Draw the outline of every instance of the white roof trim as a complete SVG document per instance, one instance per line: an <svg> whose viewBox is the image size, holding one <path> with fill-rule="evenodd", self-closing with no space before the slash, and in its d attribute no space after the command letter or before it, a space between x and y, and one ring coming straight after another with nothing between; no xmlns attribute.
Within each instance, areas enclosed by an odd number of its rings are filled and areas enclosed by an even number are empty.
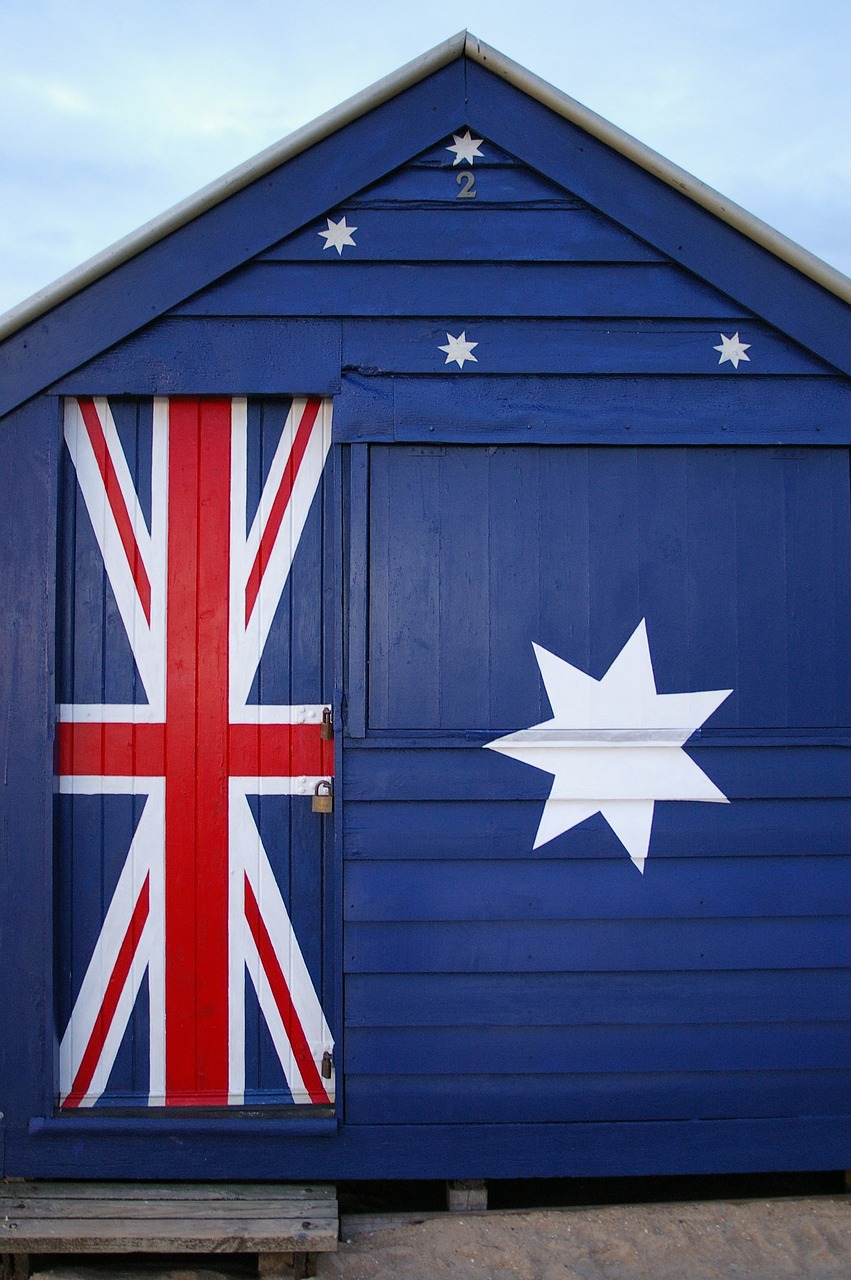
<svg viewBox="0 0 851 1280"><path fill-rule="evenodd" d="M715 215L844 300L851 303L851 279L689 173L567 95L468 33L465 51L467 55L611 147Z"/></svg>
<svg viewBox="0 0 851 1280"><path fill-rule="evenodd" d="M463 31L309 123L211 183L0 316L0 341L203 213L370 110L392 98L464 54L619 152L847 302L851 302L851 279L600 116L469 33Z"/></svg>

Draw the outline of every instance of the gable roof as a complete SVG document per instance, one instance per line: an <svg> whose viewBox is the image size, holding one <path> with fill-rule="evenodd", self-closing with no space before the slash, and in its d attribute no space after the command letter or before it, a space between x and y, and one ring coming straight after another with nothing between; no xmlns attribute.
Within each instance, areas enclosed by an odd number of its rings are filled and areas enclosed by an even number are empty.
<svg viewBox="0 0 851 1280"><path fill-rule="evenodd" d="M220 178L0 317L0 342L26 349L31 378L0 377L0 414L7 411L104 347L118 341L281 237L280 228L264 242L261 226L224 254L225 236L234 232L233 196L250 199L245 213L254 218L258 208L247 192L275 181L274 174L291 165L310 172L317 197L309 209L303 200L294 199L289 231L336 203L359 183L371 182L433 139L464 123L467 102L471 124L500 110L499 82L517 106L527 105L525 137L514 127L514 150L557 183L565 179L551 148L533 143L542 108L566 121L574 138L591 138L615 160L606 189L594 193L615 217L625 175L644 176L644 186L620 220L684 266L741 300L839 368L851 373L851 312L851 280L641 143L465 31L442 44ZM310 153L401 100L423 107L426 81L441 109L431 106L428 121L406 130L387 130L397 136L362 160L340 163L336 184L328 184L323 166L310 164ZM210 249L197 256L196 268L154 301L150 287L139 289L141 259L150 273L164 258L160 251L206 215L215 216ZM119 328L93 318L89 287L106 288L106 316L115 311L115 296L133 294L138 305ZM78 322L86 314L85 341L71 342L61 357L44 360L51 343L45 326ZM657 210L649 208L660 183L668 190L670 224L660 238ZM791 306L790 286L799 290L794 305L801 318L791 330L783 321ZM711 239L711 225L732 231L704 252L700 242ZM753 289L754 268L763 281Z"/></svg>

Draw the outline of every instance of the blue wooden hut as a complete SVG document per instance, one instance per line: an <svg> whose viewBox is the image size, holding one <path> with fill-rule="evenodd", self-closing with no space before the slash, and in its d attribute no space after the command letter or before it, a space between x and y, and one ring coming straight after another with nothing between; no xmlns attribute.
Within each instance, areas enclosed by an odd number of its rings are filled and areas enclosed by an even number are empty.
<svg viewBox="0 0 851 1280"><path fill-rule="evenodd" d="M463 1178L837 1168L851 1164L849 969L851 546L851 281L472 36L460 35L256 158L10 313L0 324L0 526L3 546L0 1149L5 1176L226 1179Z"/></svg>

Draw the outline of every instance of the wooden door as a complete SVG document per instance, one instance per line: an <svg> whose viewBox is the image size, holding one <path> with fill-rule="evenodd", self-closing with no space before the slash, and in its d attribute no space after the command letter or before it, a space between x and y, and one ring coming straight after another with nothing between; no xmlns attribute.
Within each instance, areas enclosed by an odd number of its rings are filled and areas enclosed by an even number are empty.
<svg viewBox="0 0 851 1280"><path fill-rule="evenodd" d="M77 398L66 401L60 561L57 788L57 1015L60 1037L60 1108L328 1106L333 1102L332 1038L323 1008L323 846L330 820L310 811L314 786L333 774L333 744L320 736L329 674L324 657L324 474L330 439L330 400L158 399Z"/></svg>

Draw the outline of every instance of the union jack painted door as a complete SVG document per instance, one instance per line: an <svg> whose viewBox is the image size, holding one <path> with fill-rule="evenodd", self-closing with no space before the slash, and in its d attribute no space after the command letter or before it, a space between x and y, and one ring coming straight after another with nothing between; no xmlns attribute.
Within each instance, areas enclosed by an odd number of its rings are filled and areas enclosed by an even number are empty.
<svg viewBox="0 0 851 1280"><path fill-rule="evenodd" d="M329 1106L333 1101L332 1037L323 1008L323 847L329 820L310 811L315 783L333 774L333 745L319 734L328 680L323 620L325 473L332 424L330 399L71 399L65 402L60 567L57 776L57 1018L60 1036L59 1107Z"/></svg>

